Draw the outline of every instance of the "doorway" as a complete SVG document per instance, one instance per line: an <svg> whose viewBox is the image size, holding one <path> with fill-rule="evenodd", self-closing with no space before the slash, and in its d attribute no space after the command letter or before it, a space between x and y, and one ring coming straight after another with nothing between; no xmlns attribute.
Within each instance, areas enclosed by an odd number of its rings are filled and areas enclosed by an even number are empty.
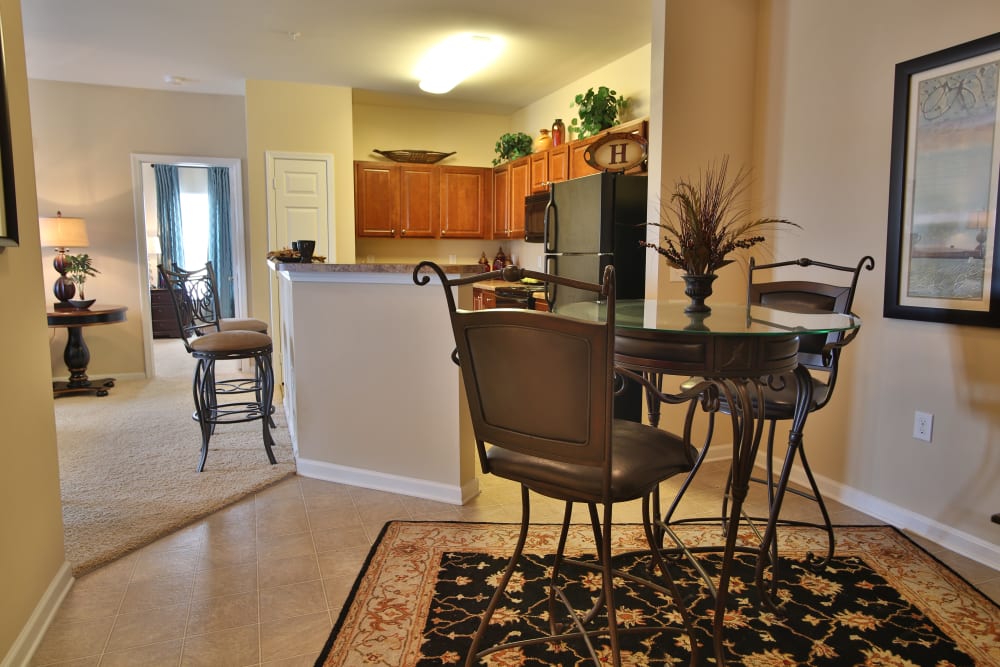
<svg viewBox="0 0 1000 667"><path fill-rule="evenodd" d="M223 167L228 171L229 191L229 235L231 243L231 278L233 311L236 317L247 317L247 293L245 239L243 219L243 197L241 163L239 158L215 158L146 154L131 154L139 275L143 288L141 297L146 378L155 377L155 364L150 297L150 288L157 285L156 267L159 257L156 251L158 246L155 178L153 171L153 164L167 164L181 168L188 167L196 168ZM194 264L186 263L185 268L196 268ZM204 266L204 259L199 259L200 266ZM196 191L191 198L198 200Z"/></svg>

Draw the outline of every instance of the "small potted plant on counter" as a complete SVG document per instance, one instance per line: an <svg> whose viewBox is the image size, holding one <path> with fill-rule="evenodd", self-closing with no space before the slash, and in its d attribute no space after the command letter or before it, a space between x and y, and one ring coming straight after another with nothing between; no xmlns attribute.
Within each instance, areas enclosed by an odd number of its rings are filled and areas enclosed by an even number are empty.
<svg viewBox="0 0 1000 667"><path fill-rule="evenodd" d="M86 309L95 302L95 299L86 299L84 291L84 286L88 277L92 277L99 273L97 269L93 267L92 261L88 254L71 255L67 253L65 262L66 264L66 275L69 280L78 287L80 299L76 300L70 300L69 303L76 308Z"/></svg>

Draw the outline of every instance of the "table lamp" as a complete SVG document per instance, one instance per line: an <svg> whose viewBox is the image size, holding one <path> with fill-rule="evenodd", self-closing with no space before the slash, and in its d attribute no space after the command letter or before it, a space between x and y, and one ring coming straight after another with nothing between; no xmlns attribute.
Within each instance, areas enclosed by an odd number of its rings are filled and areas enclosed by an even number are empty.
<svg viewBox="0 0 1000 667"><path fill-rule="evenodd" d="M146 245L147 263L149 271L149 283L151 287L161 287L160 282L161 279L158 272L157 267L162 250L159 237L157 236L146 236Z"/></svg>
<svg viewBox="0 0 1000 667"><path fill-rule="evenodd" d="M53 247L57 252L52 264L59 275L53 287L53 292L57 299L56 308L70 308L68 301L74 297L76 291L75 286L66 276L66 252L68 248L88 247L89 243L85 220L81 218L62 217L61 212L57 212L57 217L45 217L39 218L40 228L40 238L42 247Z"/></svg>

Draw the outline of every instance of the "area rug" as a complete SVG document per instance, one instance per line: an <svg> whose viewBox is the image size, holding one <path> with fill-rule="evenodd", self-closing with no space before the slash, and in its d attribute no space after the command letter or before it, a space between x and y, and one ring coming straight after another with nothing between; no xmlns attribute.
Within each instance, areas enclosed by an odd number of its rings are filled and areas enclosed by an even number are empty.
<svg viewBox="0 0 1000 667"><path fill-rule="evenodd" d="M895 529L883 526L838 526L836 558L825 567L814 570L804 564L808 553L824 551L818 531L804 528L782 528L782 554L790 559L779 591L785 612L778 615L759 606L759 593L753 585L753 555L740 555L725 621L727 657L730 664L763 667L802 665L838 666L855 665L910 667L1000 664L1000 610L998 606ZM471 638L515 543L518 527L512 524L422 522L393 522L386 524L315 666L320 667L379 665L400 667L463 664ZM526 549L530 563L518 572L494 620L486 645L504 638L535 636L537 627L547 627L547 605L536 603L544 594L549 558L558 534L558 526L533 526ZM623 638L623 665L688 665L689 655L686 638L672 633L660 636L630 635ZM591 665L584 648L570 642L494 653L483 662L490 665ZM686 599L694 609L700 645L711 647L712 601L702 581L681 558L671 567ZM649 614L670 620L670 604L647 593L635 590L619 603L620 617L629 623ZM688 525L678 531L688 545L718 544L718 526ZM641 528L630 524L616 531L616 554L644 548ZM580 571L571 596L587 609L596 585L594 576ZM584 525L572 529L569 551L575 555L592 551L592 536ZM616 563L622 568L645 567L627 554ZM716 554L698 556L710 571L719 564ZM710 647L702 650L702 664L715 664ZM597 652L607 658L607 647L596 641ZM739 535L746 544L752 535Z"/></svg>
<svg viewBox="0 0 1000 667"><path fill-rule="evenodd" d="M193 407L191 384L194 362L184 352L180 341L162 341L180 349L180 356L167 357L155 379L118 381L106 397L81 396L56 399L55 407L66 557L77 577L284 478L296 472L290 438L282 409L277 405L274 430L276 466L269 464L263 447L260 422L220 425L212 437L204 473L196 472L201 443L199 426L191 418Z"/></svg>

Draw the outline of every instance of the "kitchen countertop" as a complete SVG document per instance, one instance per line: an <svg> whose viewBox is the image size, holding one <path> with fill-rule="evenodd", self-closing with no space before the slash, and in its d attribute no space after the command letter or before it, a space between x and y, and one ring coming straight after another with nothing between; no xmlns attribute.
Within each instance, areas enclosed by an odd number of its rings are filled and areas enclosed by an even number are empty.
<svg viewBox="0 0 1000 667"><path fill-rule="evenodd" d="M411 274L418 263L365 263L343 264L321 263L286 263L271 259L269 262L273 269L293 273L374 273L397 274ZM445 273L465 275L477 274L482 272L482 266L478 264L439 264Z"/></svg>

